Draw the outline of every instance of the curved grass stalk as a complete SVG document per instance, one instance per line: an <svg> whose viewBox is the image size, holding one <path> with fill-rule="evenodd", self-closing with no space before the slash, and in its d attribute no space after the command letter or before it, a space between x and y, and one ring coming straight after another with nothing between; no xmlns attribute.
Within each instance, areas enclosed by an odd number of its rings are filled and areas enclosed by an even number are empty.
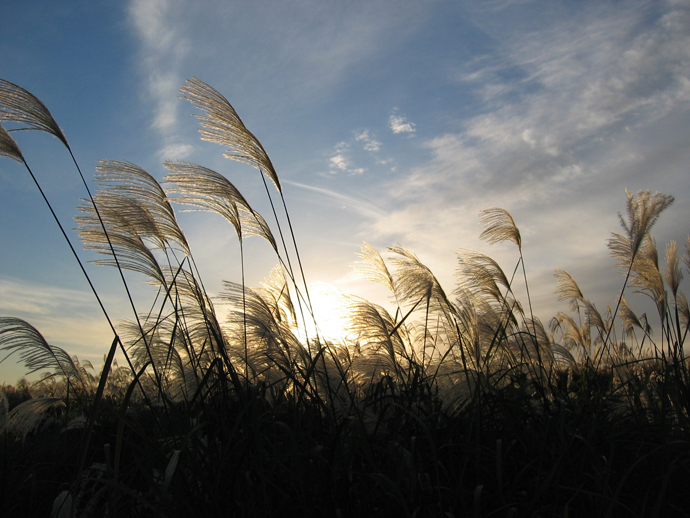
<svg viewBox="0 0 690 518"><path fill-rule="evenodd" d="M226 149L225 157L249 164L259 171L269 200L286 257L288 270L298 293L300 289L295 281L295 277L290 258L276 210L265 179L266 175L271 180L279 193L286 216L302 279L308 313L314 318L313 310L297 244L279 178L271 161L258 139L250 132L227 99L216 90L197 78L193 77L187 81L180 91L182 97L188 100L197 108L203 111L204 115L196 115L201 125L200 131L202 139L223 145ZM300 297L297 302L301 305Z"/></svg>
<svg viewBox="0 0 690 518"><path fill-rule="evenodd" d="M619 212L619 220L625 232L625 236L613 232L608 244L612 256L619 259L619 265L626 268L625 279L615 309L612 314L611 323L606 333L602 350L610 346L609 340L621 302L622 295L634 270L635 262L643 242L662 212L674 202L674 197L658 193L651 195L650 191L639 191L636 199L626 188L628 220L627 224ZM597 366L600 364L603 354L597 359Z"/></svg>
<svg viewBox="0 0 690 518"><path fill-rule="evenodd" d="M48 109L38 98L24 89L8 81L0 79L0 121L8 121L17 123L25 126L12 131L32 129L43 131L53 135L61 141L68 151L76 168L93 206L109 245L136 318L137 316L128 286L109 237L104 223L79 165L64 134ZM115 352L119 346L128 362L131 363L127 353L111 320L92 282L53 208L34 174L31 170L16 144L8 143L9 134L3 129L0 133L0 153L18 160L24 164L50 211L89 285L115 337L107 356L99 385L105 386ZM102 390L98 390L94 401L92 419L101 400ZM89 441L86 437L83 449L85 451ZM89 427L94 426L91 421Z"/></svg>

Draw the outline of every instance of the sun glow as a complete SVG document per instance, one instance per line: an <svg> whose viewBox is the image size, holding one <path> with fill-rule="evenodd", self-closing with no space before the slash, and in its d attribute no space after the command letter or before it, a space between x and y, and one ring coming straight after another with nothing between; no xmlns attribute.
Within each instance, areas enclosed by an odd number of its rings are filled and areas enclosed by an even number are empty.
<svg viewBox="0 0 690 518"><path fill-rule="evenodd" d="M346 308L347 306L347 297L344 293L328 283L318 281L309 285L309 291L319 335L321 338L341 342L345 340L351 332L348 330L349 325Z"/></svg>

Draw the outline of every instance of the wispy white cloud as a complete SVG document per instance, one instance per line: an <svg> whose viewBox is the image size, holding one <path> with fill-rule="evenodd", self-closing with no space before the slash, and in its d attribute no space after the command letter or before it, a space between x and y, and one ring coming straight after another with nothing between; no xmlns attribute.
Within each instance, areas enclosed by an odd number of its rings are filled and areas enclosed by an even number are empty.
<svg viewBox="0 0 690 518"><path fill-rule="evenodd" d="M369 171L369 167L364 167L358 164L363 162L368 164L374 169L382 169L376 166L387 166L384 168L390 171L395 171L394 159L391 157L381 157L379 153L383 146L382 142L378 141L373 133L368 129L362 129L354 132L352 137L347 140L337 143L334 147L328 158L329 168L329 173L332 175L340 173L345 173L353 175L360 175Z"/></svg>
<svg viewBox="0 0 690 518"><path fill-rule="evenodd" d="M184 34L182 25L178 19L182 4L179 0L131 0L128 11L131 24L141 43L139 55L140 62L139 67L146 80L146 97L153 105L153 120L152 127L157 130L164 141L160 154L167 149L179 152L180 148L175 143L176 137L174 133L176 129L179 102L178 92L183 80L180 71L188 49L188 44Z"/></svg>
<svg viewBox="0 0 690 518"><path fill-rule="evenodd" d="M329 174L333 175L341 173L356 175L360 175L364 173L365 169L361 167L356 167L354 166L350 157L350 144L344 141L338 143L334 149L334 153L328 158L329 168Z"/></svg>
<svg viewBox="0 0 690 518"><path fill-rule="evenodd" d="M166 23L165 19L172 6L171 0L133 0L130 5L130 13L132 20L142 39L145 45L151 49L164 53L168 53L175 43L175 34Z"/></svg>
<svg viewBox="0 0 690 518"><path fill-rule="evenodd" d="M0 311L6 314L24 313L47 314L64 304L83 305L93 300L85 293L80 291L56 287L32 285L18 280L0 276Z"/></svg>
<svg viewBox="0 0 690 518"><path fill-rule="evenodd" d="M189 157L194 151L195 147L187 143L177 142L173 141L162 148L158 153L161 160L180 160Z"/></svg>
<svg viewBox="0 0 690 518"><path fill-rule="evenodd" d="M341 154L337 154L329 158L329 160L331 167L331 171L334 175L338 171L346 171L348 167L347 159Z"/></svg>
<svg viewBox="0 0 690 518"><path fill-rule="evenodd" d="M362 143L363 147L366 151L375 152L380 150L382 143L374 139L368 130L363 130L355 134L355 140Z"/></svg>
<svg viewBox="0 0 690 518"><path fill-rule="evenodd" d="M224 0L199 0L193 3L176 0L132 0L137 9L131 9L140 21L137 25L145 41L160 41L159 45L147 45L156 55L169 56L175 48L179 50L175 57L187 51L184 62L196 75L205 70L203 79L215 85L232 84L236 93L252 95L255 103L274 98L275 84L280 83L281 98L308 102L328 92L342 81L353 67L360 66L381 53L396 46L423 25L432 13L426 2L406 2L403 10L397 0L355 0L345 3L335 0L303 0L292 2L277 0L259 0L252 2L228 2Z"/></svg>
<svg viewBox="0 0 690 518"><path fill-rule="evenodd" d="M477 62L478 91L494 108L489 115L472 120L469 131L487 139L507 135L517 138L526 130L549 136L554 146L584 138L613 124L624 122L630 117L635 122L645 124L665 116L679 102L690 100L688 62L690 51L687 9L667 3L665 11L656 21L650 21L650 15L638 4L626 9L591 6L576 17L555 21L549 28L537 31L508 33L501 47L502 64ZM523 77L517 82L510 70L519 70ZM518 102L509 102L510 95L518 97ZM487 81L496 88L486 88Z"/></svg>
<svg viewBox="0 0 690 518"><path fill-rule="evenodd" d="M415 133L415 124L407 121L407 119L403 116L398 114L397 108L395 108L389 119L389 126L393 133L397 134L400 133Z"/></svg>

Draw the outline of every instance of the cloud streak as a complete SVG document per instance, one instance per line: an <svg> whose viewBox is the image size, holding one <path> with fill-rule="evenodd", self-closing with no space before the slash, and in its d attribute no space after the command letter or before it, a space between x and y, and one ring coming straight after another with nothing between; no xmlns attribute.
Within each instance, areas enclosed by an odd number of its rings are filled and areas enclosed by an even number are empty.
<svg viewBox="0 0 690 518"><path fill-rule="evenodd" d="M188 50L188 43L182 32L180 22L176 19L181 7L179 0L132 0L128 7L129 20L140 42L140 62L139 67L145 79L146 87L145 97L153 104L153 121L152 126L163 138L164 142L159 154L172 152L173 156L166 156L166 158L184 158L190 154L190 150L181 146L175 133L177 127L179 102L178 91L184 79L180 72Z"/></svg>
<svg viewBox="0 0 690 518"><path fill-rule="evenodd" d="M286 181L285 183L317 194L321 199L335 201L339 204L344 205L353 209L362 217L372 219L379 220L386 215L385 211L376 205L358 197L346 195L329 189L304 184L292 181Z"/></svg>
<svg viewBox="0 0 690 518"><path fill-rule="evenodd" d="M37 285L16 279L0 276L0 314L16 316L27 320L42 333L50 343L64 348L72 353L76 352L84 359L100 359L112 338L112 331L94 303L93 296L89 293L76 290L51 286Z"/></svg>

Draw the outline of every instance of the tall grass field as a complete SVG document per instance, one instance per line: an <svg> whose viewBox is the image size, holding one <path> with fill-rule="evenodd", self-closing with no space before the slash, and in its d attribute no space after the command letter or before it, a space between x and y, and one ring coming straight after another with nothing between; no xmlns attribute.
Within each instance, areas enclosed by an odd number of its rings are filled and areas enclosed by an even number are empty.
<svg viewBox="0 0 690 518"><path fill-rule="evenodd" d="M52 206L14 138L16 130L49 132L63 143L84 186L85 197L75 217L81 244L71 242L63 222L54 217L112 331L112 343L99 369L48 343L32 324L10 315L0 316L0 358L19 359L39 380L0 388L1 516L90 517L612 517L690 517L690 366L683 346L690 327L690 308L679 286L690 265L690 245L670 242L661 255L650 231L674 198L657 192L621 193L621 225L607 243L621 273L620 295L600 312L568 273L557 269L558 299L570 305L546 323L533 315L519 228L507 210L491 207L479 214L486 246L505 241L515 248L515 262L505 269L484 252L459 250L454 291L447 291L413 252L397 244L382 252L365 243L355 264L362 276L387 288L391 297L386 307L346 294L337 300L345 333L341 338L324 336L316 317L280 179L265 150L221 93L194 77L179 92L196 109L201 139L221 144L225 157L252 165L270 203L271 213L259 214L228 178L197 163L166 161L167 176L161 182L132 162L103 161L98 165L92 192L62 130L41 101L18 85L0 79L0 157L22 163L52 212ZM236 232L242 278L225 282L220 298L210 298L176 213L189 209L214 212L225 218ZM132 309L129 322L113 322L81 259L82 247L98 253L98 264L117 269ZM250 235L267 240L277 263L258 288L245 285L243 242ZM151 300L137 300L129 283L143 277L157 292ZM635 315L625 297L649 297L655 314Z"/></svg>

